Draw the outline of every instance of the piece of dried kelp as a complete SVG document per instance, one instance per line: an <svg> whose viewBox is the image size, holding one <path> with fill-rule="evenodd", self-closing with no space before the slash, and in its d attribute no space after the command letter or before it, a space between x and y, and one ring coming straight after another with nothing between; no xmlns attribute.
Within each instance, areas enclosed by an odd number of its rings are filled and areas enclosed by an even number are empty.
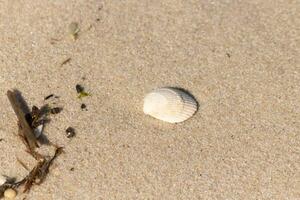
<svg viewBox="0 0 300 200"><path fill-rule="evenodd" d="M19 182L23 184L24 184L24 192L28 192L34 184L35 185L39 185L44 182L45 179L49 172L49 169L55 159L63 152L63 148L62 147L58 147L55 151L55 153L51 158L47 158L43 156L44 157L40 158L37 164L29 173L24 179Z"/></svg>

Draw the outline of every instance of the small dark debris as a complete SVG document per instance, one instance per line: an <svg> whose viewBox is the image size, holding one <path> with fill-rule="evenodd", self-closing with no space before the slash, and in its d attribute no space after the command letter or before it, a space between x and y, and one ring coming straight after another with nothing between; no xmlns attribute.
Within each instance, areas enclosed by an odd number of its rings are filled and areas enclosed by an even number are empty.
<svg viewBox="0 0 300 200"><path fill-rule="evenodd" d="M60 107L53 107L55 108L51 108L51 111L50 109L51 114L56 114L60 113L63 109Z"/></svg>
<svg viewBox="0 0 300 200"><path fill-rule="evenodd" d="M79 95L78 96L79 100L80 99L84 97L90 96L90 94L84 91L84 87L79 84L76 85L76 90Z"/></svg>
<svg viewBox="0 0 300 200"><path fill-rule="evenodd" d="M57 43L57 42L61 41L61 39L51 38L50 39L50 44L52 44L52 45Z"/></svg>
<svg viewBox="0 0 300 200"><path fill-rule="evenodd" d="M62 62L61 65L62 66L66 64L71 61L71 58L68 58Z"/></svg>
<svg viewBox="0 0 300 200"><path fill-rule="evenodd" d="M71 127L68 127L66 130L66 134L67 138L71 138L75 136L75 129Z"/></svg>
<svg viewBox="0 0 300 200"><path fill-rule="evenodd" d="M0 138L0 142L1 142L5 139L2 138Z"/></svg>
<svg viewBox="0 0 300 200"><path fill-rule="evenodd" d="M73 167L69 169L71 170L69 171L74 171L75 168Z"/></svg>
<svg viewBox="0 0 300 200"><path fill-rule="evenodd" d="M43 99L46 100L47 100L51 98L56 98L56 99L60 97L53 94L51 94L47 96Z"/></svg>
<svg viewBox="0 0 300 200"><path fill-rule="evenodd" d="M44 116L46 115L48 111L46 111L46 107L44 106L40 108L36 107L38 106L33 106L32 109L31 113L27 113L25 116L26 119L31 128L35 129L36 128L40 125L44 124L50 121Z"/></svg>
<svg viewBox="0 0 300 200"><path fill-rule="evenodd" d="M38 116L40 113L40 109L36 106L32 106L32 116Z"/></svg>
<svg viewBox="0 0 300 200"><path fill-rule="evenodd" d="M98 18L95 20L99 22L100 20L100 18Z"/></svg>
<svg viewBox="0 0 300 200"><path fill-rule="evenodd" d="M127 144L123 144L122 147L125 148L129 148L131 147Z"/></svg>
<svg viewBox="0 0 300 200"><path fill-rule="evenodd" d="M47 96L43 99L45 100L49 100L48 99L54 96L54 94L51 94Z"/></svg>
<svg viewBox="0 0 300 200"><path fill-rule="evenodd" d="M232 56L228 53L226 53L227 57L230 58Z"/></svg>
<svg viewBox="0 0 300 200"><path fill-rule="evenodd" d="M76 88L77 93L81 93L84 92L84 87L79 84L78 85L77 83Z"/></svg>
<svg viewBox="0 0 300 200"><path fill-rule="evenodd" d="M88 110L85 108L87 108L86 104L82 103L81 106L82 111L83 110Z"/></svg>

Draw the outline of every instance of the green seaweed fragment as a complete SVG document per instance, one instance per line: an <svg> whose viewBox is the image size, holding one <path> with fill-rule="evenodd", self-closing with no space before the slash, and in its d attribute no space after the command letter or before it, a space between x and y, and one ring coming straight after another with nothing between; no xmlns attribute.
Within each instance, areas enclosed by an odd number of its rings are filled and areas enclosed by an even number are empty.
<svg viewBox="0 0 300 200"><path fill-rule="evenodd" d="M90 94L84 91L83 91L79 93L78 98L80 99L84 97L91 96Z"/></svg>

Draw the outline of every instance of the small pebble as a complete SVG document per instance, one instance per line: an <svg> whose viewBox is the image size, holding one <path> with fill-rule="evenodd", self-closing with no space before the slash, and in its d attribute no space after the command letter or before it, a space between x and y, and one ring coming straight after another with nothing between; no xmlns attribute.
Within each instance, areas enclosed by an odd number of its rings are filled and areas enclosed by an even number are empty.
<svg viewBox="0 0 300 200"><path fill-rule="evenodd" d="M5 190L4 195L5 199L9 199L10 200L15 199L16 195L17 197L17 192L13 189L11 188L9 188Z"/></svg>
<svg viewBox="0 0 300 200"><path fill-rule="evenodd" d="M71 127L68 127L66 130L66 134L67 138L71 138L75 136L75 129Z"/></svg>
<svg viewBox="0 0 300 200"><path fill-rule="evenodd" d="M84 91L84 87L79 84L78 85L77 83L76 88L77 93L82 93Z"/></svg>
<svg viewBox="0 0 300 200"><path fill-rule="evenodd" d="M86 106L87 108L86 104L82 103L84 104L81 104L81 108L82 110L86 110Z"/></svg>
<svg viewBox="0 0 300 200"><path fill-rule="evenodd" d="M62 110L62 108L60 107L55 107L50 110L51 114L57 114L61 112Z"/></svg>

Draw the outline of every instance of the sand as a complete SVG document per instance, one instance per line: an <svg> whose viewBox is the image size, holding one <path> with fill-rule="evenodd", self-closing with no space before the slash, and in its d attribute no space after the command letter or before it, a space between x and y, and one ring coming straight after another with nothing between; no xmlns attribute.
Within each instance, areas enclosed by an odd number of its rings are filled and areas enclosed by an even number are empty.
<svg viewBox="0 0 300 200"><path fill-rule="evenodd" d="M123 1L73 0L33 1L1 0L0 5L0 102L1 109L0 132L0 173L20 179L28 172L16 161L18 157L30 167L34 167L34 160L24 152L25 148L17 136L17 121L6 95L8 89L17 88L22 92L29 105L44 105L44 97L52 93L60 96L58 104L64 107L63 113L51 117L51 122L45 129L45 133L52 142L65 147L65 153L56 160L46 180L42 185L33 187L29 194L19 194L18 199L25 197L30 200L137 199L282 199L294 200L300 199L300 50L299 44L300 4L295 0L263 0L243 1L231 0L209 1L205 0ZM172 86L184 88L191 92L200 103L199 110L195 116L183 123L169 124L144 115L142 111L143 96L150 90L164 86ZM78 22L81 30L75 42L68 34L68 25L73 21ZM79 100L75 88L76 83L82 84L91 95ZM69 125L77 130L76 138L67 138L64 131ZM80 104L86 103L88 111L81 111ZM71 58L70 62L60 65L66 58Z"/></svg>

